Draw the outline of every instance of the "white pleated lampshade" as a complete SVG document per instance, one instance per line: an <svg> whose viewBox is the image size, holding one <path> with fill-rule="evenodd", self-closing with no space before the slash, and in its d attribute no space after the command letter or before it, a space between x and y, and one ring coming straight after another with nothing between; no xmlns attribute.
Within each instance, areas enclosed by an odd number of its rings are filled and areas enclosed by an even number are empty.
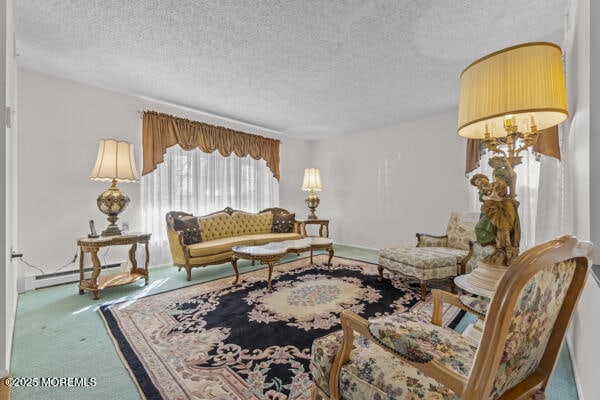
<svg viewBox="0 0 600 400"><path fill-rule="evenodd" d="M320 172L318 168L306 168L304 172L304 177L302 187L302 191L310 191L312 190L317 191L321 191L322 187L320 177Z"/></svg>
<svg viewBox="0 0 600 400"><path fill-rule="evenodd" d="M125 141L117 141L113 139L101 139L99 143L98 153L96 162L89 179L104 181L111 181L115 179L120 182L137 182L139 179L133 155L133 145Z"/></svg>
<svg viewBox="0 0 600 400"><path fill-rule="evenodd" d="M534 42L511 47L493 53L474 62L463 71L461 75L458 127L458 135L468 138L483 138L487 127L492 137L505 137L504 120L513 117L518 126L531 123L532 117L539 131L556 125L568 118L567 99L561 49L555 44L543 42Z"/></svg>

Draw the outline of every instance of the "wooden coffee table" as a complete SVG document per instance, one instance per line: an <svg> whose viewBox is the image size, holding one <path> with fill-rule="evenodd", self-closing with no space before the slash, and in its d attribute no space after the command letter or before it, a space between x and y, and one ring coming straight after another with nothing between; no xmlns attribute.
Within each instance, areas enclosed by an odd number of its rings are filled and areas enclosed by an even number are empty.
<svg viewBox="0 0 600 400"><path fill-rule="evenodd" d="M310 262L313 263L313 250L327 250L329 254L327 266L329 271L331 271L331 261L334 254L332 239L319 237L308 237L303 239L268 243L264 245L250 246L235 246L232 248L233 254L231 262L235 273L235 277L231 284L236 285L239 279L239 274L237 264L237 259L244 259L254 261L258 261L262 264L266 264L269 268L268 277L268 283L267 287L269 292L272 292L271 283L273 269L274 265L280 261L287 253L298 253L306 251L310 251Z"/></svg>

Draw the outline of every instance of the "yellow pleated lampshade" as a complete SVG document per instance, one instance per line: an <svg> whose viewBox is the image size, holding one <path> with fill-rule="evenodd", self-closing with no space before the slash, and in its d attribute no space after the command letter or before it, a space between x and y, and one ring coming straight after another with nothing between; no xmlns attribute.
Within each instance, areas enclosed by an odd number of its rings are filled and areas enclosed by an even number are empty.
<svg viewBox="0 0 600 400"><path fill-rule="evenodd" d="M507 136L504 127L504 119L514 117L519 128L523 131L522 124L530 124L533 117L538 130L546 129L556 125L568 118L568 109L564 74L560 47L552 43L534 42L511 47L495 52L476 61L467 67L461 74L458 126L458 135L468 138L483 138L487 127L493 137Z"/></svg>

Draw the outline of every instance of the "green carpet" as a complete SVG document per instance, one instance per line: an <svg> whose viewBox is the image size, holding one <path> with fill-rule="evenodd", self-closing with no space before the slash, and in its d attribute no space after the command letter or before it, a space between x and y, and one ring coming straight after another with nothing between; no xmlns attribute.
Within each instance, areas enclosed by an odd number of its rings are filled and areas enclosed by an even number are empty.
<svg viewBox="0 0 600 400"><path fill-rule="evenodd" d="M150 272L150 284L143 288L143 280L127 286L112 288L102 291L100 300L94 302L90 293L80 296L75 283L28 292L19 296L12 353L11 372L15 377L41 378L46 377L95 378L95 386L85 387L71 387L67 386L47 387L41 386L13 388L12 400L80 399L139 399L140 395L128 372L119 357L98 312L98 307L104 304L119 302L231 275L233 270L230 263L193 270L191 283L186 281L184 272L168 266L152 268ZM547 393L548 400L565 400L578 399L568 352L565 345ZM378 251L335 245L335 255L377 263ZM249 262L239 261L240 273L261 267L251 267ZM296 259L296 255L289 255L284 260Z"/></svg>

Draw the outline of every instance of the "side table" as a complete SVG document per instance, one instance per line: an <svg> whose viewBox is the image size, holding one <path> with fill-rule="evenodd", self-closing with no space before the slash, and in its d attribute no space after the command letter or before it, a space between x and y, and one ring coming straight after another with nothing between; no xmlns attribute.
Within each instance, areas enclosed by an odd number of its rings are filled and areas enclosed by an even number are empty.
<svg viewBox="0 0 600 400"><path fill-rule="evenodd" d="M494 293L493 291L489 291L474 285L469 282L469 274L455 276L454 281L455 285L465 292L473 294L482 298L492 299ZM462 335L470 340L471 340L474 345L478 346L482 336L483 328L483 321L479 317L475 323L469 323L466 327Z"/></svg>
<svg viewBox="0 0 600 400"><path fill-rule="evenodd" d="M296 219L300 223L301 235L303 237L307 237L306 229L306 225L319 225L319 236L329 238L329 228L328 230L329 220L327 219ZM315 235L309 235L312 236L317 236Z"/></svg>
<svg viewBox="0 0 600 400"><path fill-rule="evenodd" d="M493 297L494 292L485 289L474 285L469 282L469 274L462 274L464 275L459 275L454 278L454 282L456 286L457 286L464 291L470 293L483 297L489 298Z"/></svg>
<svg viewBox="0 0 600 400"><path fill-rule="evenodd" d="M82 238L77 241L80 251L80 257L79 270L80 274L79 287L79 294L83 295L86 290L94 292L94 300L99 299L99 291L105 288L126 285L144 277L147 286L149 278L148 270L149 256L148 243L152 234L140 233L135 233L126 235L112 236L93 238ZM100 248L119 245L131 245L129 252L129 260L131 264L131 271L125 272L108 274L104 276L100 276L101 272L101 264L97 254ZM93 266L93 270L90 279L84 279L84 259L85 253L90 253ZM143 244L145 247L145 259L144 268L138 268L136 257L137 244Z"/></svg>

